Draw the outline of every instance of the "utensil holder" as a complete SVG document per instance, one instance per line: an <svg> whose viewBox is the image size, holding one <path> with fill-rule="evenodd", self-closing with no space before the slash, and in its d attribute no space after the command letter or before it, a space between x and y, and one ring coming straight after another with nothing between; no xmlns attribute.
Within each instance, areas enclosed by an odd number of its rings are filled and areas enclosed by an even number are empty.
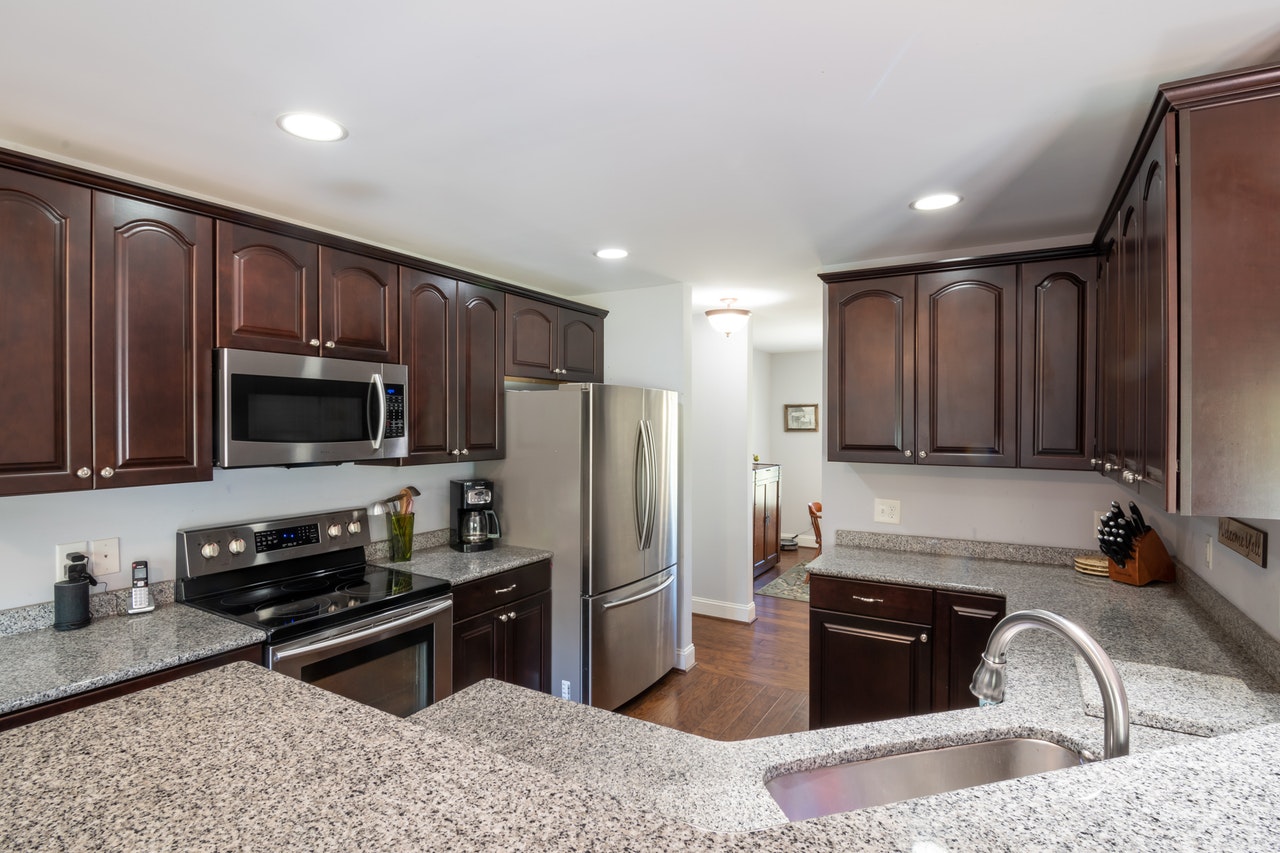
<svg viewBox="0 0 1280 853"><path fill-rule="evenodd" d="M386 516L390 554L390 561L395 562L403 562L411 560L414 524L414 513L404 513L402 514L393 514Z"/></svg>
<svg viewBox="0 0 1280 853"><path fill-rule="evenodd" d="M1111 580L1133 585L1141 586L1156 581L1174 582L1176 575L1173 562L1161 540L1154 530L1149 530L1134 540L1133 553L1122 568L1109 559L1108 574Z"/></svg>

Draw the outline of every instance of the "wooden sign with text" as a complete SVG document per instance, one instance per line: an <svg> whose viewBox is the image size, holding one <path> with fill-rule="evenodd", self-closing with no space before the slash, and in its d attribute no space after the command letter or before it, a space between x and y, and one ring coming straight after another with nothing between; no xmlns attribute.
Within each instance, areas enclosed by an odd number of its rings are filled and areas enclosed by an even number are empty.
<svg viewBox="0 0 1280 853"><path fill-rule="evenodd" d="M1263 531L1232 518L1219 518L1218 539L1223 545L1241 555L1261 567L1266 568L1267 533Z"/></svg>

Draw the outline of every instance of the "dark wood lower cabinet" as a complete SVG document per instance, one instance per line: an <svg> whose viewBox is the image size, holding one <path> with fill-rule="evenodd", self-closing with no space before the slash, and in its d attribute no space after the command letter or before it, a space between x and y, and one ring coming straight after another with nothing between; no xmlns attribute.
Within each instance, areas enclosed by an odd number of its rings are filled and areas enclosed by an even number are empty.
<svg viewBox="0 0 1280 853"><path fill-rule="evenodd" d="M0 716L0 732L151 687L235 662L243 661L262 664L263 654L262 645L252 645L199 660L123 681Z"/></svg>
<svg viewBox="0 0 1280 853"><path fill-rule="evenodd" d="M453 643L453 688L455 692L486 678L494 678L543 692L550 692L551 603L549 561L534 564L455 587L455 615ZM484 604L497 604L479 612L475 610Z"/></svg>
<svg viewBox="0 0 1280 853"><path fill-rule="evenodd" d="M810 637L810 725L812 729L888 719L977 705L968 690L969 680L995 623L1004 615L1005 601L999 597L816 576L811 579Z"/></svg>

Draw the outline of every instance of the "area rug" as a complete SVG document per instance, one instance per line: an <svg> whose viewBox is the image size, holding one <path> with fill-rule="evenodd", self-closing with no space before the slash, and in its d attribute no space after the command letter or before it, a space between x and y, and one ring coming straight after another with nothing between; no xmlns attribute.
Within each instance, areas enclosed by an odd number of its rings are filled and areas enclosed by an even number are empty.
<svg viewBox="0 0 1280 853"><path fill-rule="evenodd" d="M758 590L757 594L799 601L809 601L809 585L803 582L807 569L807 563L800 563L785 572L781 575Z"/></svg>

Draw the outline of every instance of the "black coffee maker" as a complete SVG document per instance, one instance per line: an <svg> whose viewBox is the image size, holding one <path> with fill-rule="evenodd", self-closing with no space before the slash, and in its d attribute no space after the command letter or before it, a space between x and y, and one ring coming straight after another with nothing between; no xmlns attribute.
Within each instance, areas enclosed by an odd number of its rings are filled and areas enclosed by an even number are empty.
<svg viewBox="0 0 1280 853"><path fill-rule="evenodd" d="M455 551L472 552L492 549L501 532L496 514L493 510L493 481L477 480L454 480L450 482L451 523L450 532L450 545Z"/></svg>

